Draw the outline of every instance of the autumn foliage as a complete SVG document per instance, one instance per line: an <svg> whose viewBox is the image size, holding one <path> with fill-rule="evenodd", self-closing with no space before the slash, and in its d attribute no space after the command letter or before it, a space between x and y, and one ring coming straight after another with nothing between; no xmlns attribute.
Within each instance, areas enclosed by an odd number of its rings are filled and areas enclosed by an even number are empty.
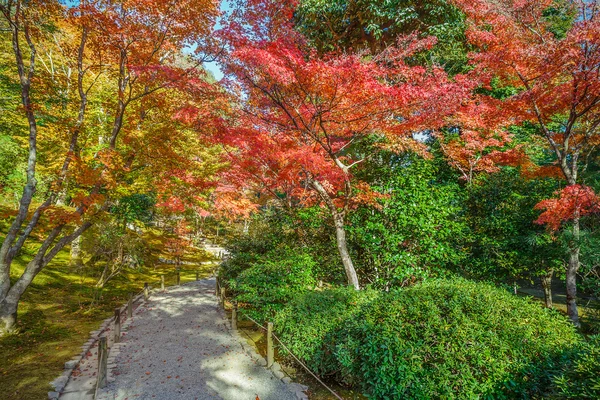
<svg viewBox="0 0 600 400"><path fill-rule="evenodd" d="M556 231L560 228L562 223L594 213L600 213L600 199L589 186L582 185L571 185L556 193L558 198L545 200L536 205L536 209L544 211L535 222L539 224L545 224L551 229Z"/></svg>

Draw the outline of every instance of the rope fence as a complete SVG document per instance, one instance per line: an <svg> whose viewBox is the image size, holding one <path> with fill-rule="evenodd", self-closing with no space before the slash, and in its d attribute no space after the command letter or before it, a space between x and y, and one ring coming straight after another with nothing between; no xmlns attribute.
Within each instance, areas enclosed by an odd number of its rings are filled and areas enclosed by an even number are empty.
<svg viewBox="0 0 600 400"><path fill-rule="evenodd" d="M268 328L258 322L242 311L238 310L234 304L235 313L232 313L232 326L237 326L237 321L233 321L233 318L237 318L237 315L241 315L253 323L262 330L267 333L267 340L269 341L269 336L275 339L284 350L305 370L337 399L340 400L345 400L326 384L314 373L295 355L291 351L273 332L271 323L268 324ZM217 278L215 294L220 295L220 303L225 310L225 289L220 286ZM273 357L269 353L272 349L267 348L267 357ZM257 343L248 334L244 332L255 344ZM269 364L269 359L266 363ZM269 343L267 345L269 348Z"/></svg>

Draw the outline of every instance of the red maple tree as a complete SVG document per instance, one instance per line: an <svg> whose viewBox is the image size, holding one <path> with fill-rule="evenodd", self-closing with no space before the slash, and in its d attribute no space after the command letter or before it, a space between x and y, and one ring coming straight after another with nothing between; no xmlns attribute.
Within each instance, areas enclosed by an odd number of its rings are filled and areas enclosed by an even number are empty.
<svg viewBox="0 0 600 400"><path fill-rule="evenodd" d="M337 246L349 284L359 290L360 285L346 242L345 221L348 211L359 202L372 202L377 196L366 183L356 181L353 171L376 151L364 146L358 151L358 146L370 137L378 138L386 147L400 151L412 150L425 154L426 147L412 136L416 133L442 126L453 105L458 103L469 91L467 85L462 84L460 76L451 82L441 69L410 66L404 60L409 56L432 45L432 39L418 40L415 35L404 39L399 45L370 60L359 55L335 54L320 56L303 46L296 34L284 35L264 35L275 40L254 40L250 37L237 37L226 68L233 78L229 88L243 99L234 118L224 122L219 139L229 147L228 155L231 166L225 177L241 189L269 193L287 207L297 204L321 204L329 211L335 226Z"/></svg>
<svg viewBox="0 0 600 400"><path fill-rule="evenodd" d="M570 224L572 231L567 272L567 303L569 316L575 324L579 324L576 300L576 278L580 263L580 218L593 209L589 202L596 198L591 188L582 186L582 172L586 169L587 157L600 142L600 69L600 26L598 1L510 0L453 0L466 13L468 21L467 37L477 50L470 57L481 84L488 86L494 77L500 84L514 88L514 94L501 101L501 107L496 107L493 112L516 124L526 122L533 123L553 154L567 186L556 199L542 202L537 207L546 210L538 221L546 224L552 229L557 229L566 222ZM566 30L556 26L548 15L558 15L568 22ZM489 102L499 102L488 97Z"/></svg>
<svg viewBox="0 0 600 400"><path fill-rule="evenodd" d="M28 160L25 183L16 213L0 246L0 336L15 329L19 300L34 278L60 251L71 243L93 224L93 217L108 208L107 198L123 184L130 173L151 163L134 163L150 147L160 146L161 140L149 140L142 133L164 97L158 94L178 90L185 94L197 92L200 59L193 65L182 65L182 52L192 44L204 43L219 12L216 3L211 0L123 0L119 1L87 0L65 4L56 0L40 1L9 0L0 3L0 17L8 28L14 54L16 76L20 85L23 113L28 125ZM11 280L11 264L45 218L48 223L42 242L18 279ZM42 95L57 85L59 80L67 83L58 103L64 104L56 123L39 123L39 111L44 109ZM48 187L43 194L38 184L39 172L43 167L50 169ZM44 52L54 52L53 60L62 68L42 68ZM55 145L51 164L37 152ZM89 109L100 104L103 108L102 121ZM72 200L68 207L60 205L61 199L68 190ZM57 71L64 71L60 78ZM57 103L54 98L48 104Z"/></svg>

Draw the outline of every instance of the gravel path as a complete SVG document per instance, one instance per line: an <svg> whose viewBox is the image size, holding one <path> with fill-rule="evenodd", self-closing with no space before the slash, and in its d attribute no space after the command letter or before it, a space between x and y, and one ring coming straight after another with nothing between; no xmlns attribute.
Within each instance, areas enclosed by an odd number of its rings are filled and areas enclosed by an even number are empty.
<svg viewBox="0 0 600 400"><path fill-rule="evenodd" d="M288 385L273 376L272 372L257 364L243 349L238 339L232 336L218 307L214 291L215 279L207 279L171 289L164 293L154 292L148 303L139 307L120 346L120 352L116 357L113 372L115 380L99 392L98 399L109 400L157 399L174 400L182 399L281 400L296 400L296 395Z"/></svg>

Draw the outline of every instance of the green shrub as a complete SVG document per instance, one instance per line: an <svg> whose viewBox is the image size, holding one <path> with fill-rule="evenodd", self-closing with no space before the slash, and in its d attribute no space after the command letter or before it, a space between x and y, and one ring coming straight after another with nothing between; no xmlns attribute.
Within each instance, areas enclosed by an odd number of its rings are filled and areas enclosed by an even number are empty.
<svg viewBox="0 0 600 400"><path fill-rule="evenodd" d="M487 284L455 279L430 281L410 288L377 295L368 291L354 294L341 289L320 293L311 293L291 302L276 318L276 330L286 344L323 375L334 374L345 382L358 385L374 399L469 398L523 398L540 397L550 384L551 372L561 361L562 355L580 340L571 324L556 312L542 308L537 304Z"/></svg>
<svg viewBox="0 0 600 400"><path fill-rule="evenodd" d="M276 315L274 322L277 333L281 335L285 343L289 344L290 350L296 355L307 361L315 372L322 376L336 374L340 365L333 355L338 337L338 331L359 312L364 304L379 296L380 292L368 290L362 291L357 291L352 288L345 287L321 291L308 292L294 300ZM343 376L338 376L338 380L343 380Z"/></svg>
<svg viewBox="0 0 600 400"><path fill-rule="evenodd" d="M307 290L315 286L315 280L312 274L316 264L309 254L302 253L294 254L292 249L284 249L275 254L271 253L253 263L251 267L242 271L235 280L231 281L231 287L237 301L241 303L246 303L251 306L245 311L253 317L263 320L271 317L287 303Z"/></svg>
<svg viewBox="0 0 600 400"><path fill-rule="evenodd" d="M273 244L268 240L263 238L247 236L244 236L231 241L227 249L230 255L220 266L218 275L221 281L226 282L235 280L241 272L251 267L269 252L273 248Z"/></svg>
<svg viewBox="0 0 600 400"><path fill-rule="evenodd" d="M553 397L560 399L600 399L600 336L594 336L587 342L582 343L575 351L571 360L563 365L560 372L553 379Z"/></svg>

